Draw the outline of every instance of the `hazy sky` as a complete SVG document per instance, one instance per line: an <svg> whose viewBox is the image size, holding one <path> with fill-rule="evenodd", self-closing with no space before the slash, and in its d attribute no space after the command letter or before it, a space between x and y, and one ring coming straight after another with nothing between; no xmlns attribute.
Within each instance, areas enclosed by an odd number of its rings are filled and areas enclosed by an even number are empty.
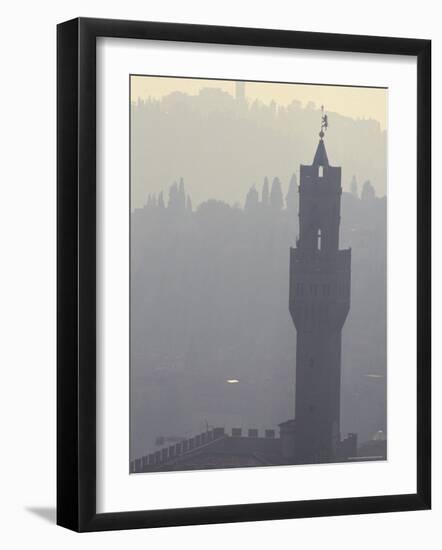
<svg viewBox="0 0 442 550"><path fill-rule="evenodd" d="M264 82L246 82L246 98L250 103L257 99L265 103L269 103L273 100L280 105L286 106L294 100L298 100L305 106L310 100L318 106L324 105L326 110L330 112L336 112L355 119L376 119L383 130L387 127L387 89L301 84L279 84ZM131 101L150 98L160 98L174 91L179 91L192 95L198 95L202 88L220 88L233 95L235 94L235 82L224 80L209 80L189 78L157 77L136 76L131 78Z"/></svg>

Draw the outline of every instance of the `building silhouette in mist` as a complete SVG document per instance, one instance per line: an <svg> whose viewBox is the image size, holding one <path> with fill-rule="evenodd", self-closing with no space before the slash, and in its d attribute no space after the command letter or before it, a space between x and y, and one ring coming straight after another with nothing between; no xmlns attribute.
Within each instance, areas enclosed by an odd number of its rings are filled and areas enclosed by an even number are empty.
<svg viewBox="0 0 442 550"><path fill-rule="evenodd" d="M306 462L315 462L339 455L340 444L341 331L350 309L351 249L339 250L339 238L341 195L341 168L330 166L324 142L324 133L321 128L320 139L312 165L301 165L299 193L299 236L296 247L290 250L290 312L297 332L296 375L295 449L296 459Z"/></svg>
<svg viewBox="0 0 442 550"><path fill-rule="evenodd" d="M245 102L245 82L243 81L236 81L235 84L235 97L236 101L241 102Z"/></svg>
<svg viewBox="0 0 442 550"><path fill-rule="evenodd" d="M299 237L294 248L290 250L290 275L289 308L297 334L296 377L294 417L279 424L279 431L270 428L261 434L255 429L233 428L229 435L220 427L209 429L193 437L180 440L130 462L130 473L140 472L318 463L358 460L357 435L352 433L342 440L340 431L341 383L341 332L350 307L351 249L339 250L339 237L341 196L341 168L330 166L324 142L324 133L321 127L319 143L311 165L301 165L299 190ZM257 202L256 191L250 201Z"/></svg>

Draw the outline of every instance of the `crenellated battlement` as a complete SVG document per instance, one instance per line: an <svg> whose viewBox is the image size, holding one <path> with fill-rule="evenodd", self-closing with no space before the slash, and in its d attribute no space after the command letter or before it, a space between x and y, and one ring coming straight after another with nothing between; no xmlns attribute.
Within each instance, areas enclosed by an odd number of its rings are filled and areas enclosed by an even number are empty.
<svg viewBox="0 0 442 550"><path fill-rule="evenodd" d="M130 462L130 473L148 472L158 470L167 465L173 465L176 460L181 460L202 452L221 452L237 454L255 452L271 453L279 450L280 440L276 435L276 429L266 429L261 435L258 429L251 428L243 432L242 428L232 428L230 434L226 433L225 428L217 427L196 435L143 456Z"/></svg>

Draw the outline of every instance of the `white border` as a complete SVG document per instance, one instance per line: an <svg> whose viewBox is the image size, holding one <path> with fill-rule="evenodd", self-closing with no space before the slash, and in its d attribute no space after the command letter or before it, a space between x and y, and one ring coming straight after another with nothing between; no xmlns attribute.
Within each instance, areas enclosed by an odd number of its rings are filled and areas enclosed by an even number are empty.
<svg viewBox="0 0 442 550"><path fill-rule="evenodd" d="M97 42L97 320L97 512L103 512L376 495L414 493L416 489L416 125L416 61L413 57L316 52L271 48L220 46L101 38ZM388 263L388 462L334 465L277 467L129 475L129 235L129 73L214 78L382 86L389 87Z"/></svg>

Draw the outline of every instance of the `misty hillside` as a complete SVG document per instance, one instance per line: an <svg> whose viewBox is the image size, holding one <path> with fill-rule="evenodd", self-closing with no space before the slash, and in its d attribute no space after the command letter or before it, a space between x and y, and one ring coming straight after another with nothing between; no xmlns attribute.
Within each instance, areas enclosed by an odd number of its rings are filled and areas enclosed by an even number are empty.
<svg viewBox="0 0 442 550"><path fill-rule="evenodd" d="M263 175L276 176L287 182L296 166L311 163L317 144L321 111L312 102L304 107L296 100L286 107L255 101L249 104L236 101L231 95L221 90L205 88L196 96L175 92L159 100L139 101L131 105L131 178L133 207L138 208L145 204L148 193L158 193L179 175L184 177L195 206L211 197L232 204L241 203L250 186L261 182ZM372 120L356 120L329 111L329 128L326 139L329 158L332 165L342 166L342 183L344 190L349 190L351 177L355 175L359 180L368 179L372 181L378 196L386 195L386 132L381 131L379 124ZM210 177L210 188L206 185Z"/></svg>

